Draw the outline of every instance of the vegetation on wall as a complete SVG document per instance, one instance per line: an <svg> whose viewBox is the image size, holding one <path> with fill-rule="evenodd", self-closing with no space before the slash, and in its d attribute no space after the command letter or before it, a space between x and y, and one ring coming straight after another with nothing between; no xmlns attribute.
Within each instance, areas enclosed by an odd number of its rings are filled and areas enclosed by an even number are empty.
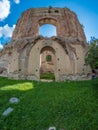
<svg viewBox="0 0 98 130"><path fill-rule="evenodd" d="M90 48L88 52L88 54L85 60L86 60L86 64L88 65L89 64L90 65L92 69L98 69L98 39L97 39L93 37L92 36L90 43Z"/></svg>

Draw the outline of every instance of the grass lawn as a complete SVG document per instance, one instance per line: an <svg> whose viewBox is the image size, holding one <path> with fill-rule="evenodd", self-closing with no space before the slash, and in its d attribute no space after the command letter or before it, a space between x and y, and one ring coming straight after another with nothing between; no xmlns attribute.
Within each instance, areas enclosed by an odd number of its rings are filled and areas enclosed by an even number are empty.
<svg viewBox="0 0 98 130"><path fill-rule="evenodd" d="M53 73L41 73L40 78L41 79L48 79L55 80L55 77Z"/></svg>
<svg viewBox="0 0 98 130"><path fill-rule="evenodd" d="M58 129L55 130L98 130L98 79L92 80L93 81L63 82L58 83L56 82L52 82L48 83L42 82L28 81L24 81L10 80L6 78L0 78L0 130L48 130L49 126L54 126ZM13 104L9 103L9 99L12 97L18 97L21 101L17 104ZM2 113L9 107L15 108L14 109L8 116L3 116Z"/></svg>

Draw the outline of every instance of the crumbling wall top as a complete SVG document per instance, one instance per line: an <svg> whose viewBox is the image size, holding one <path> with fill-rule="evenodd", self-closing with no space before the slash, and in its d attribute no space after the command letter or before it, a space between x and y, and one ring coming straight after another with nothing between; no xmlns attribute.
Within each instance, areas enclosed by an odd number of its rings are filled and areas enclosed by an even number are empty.
<svg viewBox="0 0 98 130"><path fill-rule="evenodd" d="M59 36L66 37L70 37L77 38L82 41L86 41L86 38L81 24L80 24L78 19L75 13L71 11L67 8L54 8L50 7L48 8L33 8L29 9L23 13L18 21L15 29L13 33L12 40L20 39L25 37L29 37L38 36L39 34L39 28L44 24L52 24L56 26L57 36L57 37Z"/></svg>

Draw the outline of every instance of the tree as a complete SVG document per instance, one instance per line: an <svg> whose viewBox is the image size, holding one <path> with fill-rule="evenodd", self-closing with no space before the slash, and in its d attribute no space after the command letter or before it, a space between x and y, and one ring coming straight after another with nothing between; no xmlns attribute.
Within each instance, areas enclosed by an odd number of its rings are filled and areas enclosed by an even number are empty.
<svg viewBox="0 0 98 130"><path fill-rule="evenodd" d="M52 60L52 59L51 55L47 55L46 57L46 61L49 62L53 61Z"/></svg>
<svg viewBox="0 0 98 130"><path fill-rule="evenodd" d="M97 69L98 69L98 39L97 39L93 37L91 37L90 46L90 50L89 48L88 54L85 60L87 65L90 65L92 69L92 70Z"/></svg>

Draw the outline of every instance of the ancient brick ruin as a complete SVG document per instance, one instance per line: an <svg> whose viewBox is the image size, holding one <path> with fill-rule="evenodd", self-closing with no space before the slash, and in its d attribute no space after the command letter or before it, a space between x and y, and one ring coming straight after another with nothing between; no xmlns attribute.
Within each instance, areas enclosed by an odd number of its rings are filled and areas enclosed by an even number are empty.
<svg viewBox="0 0 98 130"><path fill-rule="evenodd" d="M79 80L90 79L91 70L90 67L85 65L85 57L87 53L88 49L88 45L86 41L86 39L82 26L79 22L77 17L75 13L71 11L67 8L54 8L51 7L47 8L35 8L29 9L22 14L16 25L11 41L8 45L7 44L1 52L0 50L0 75L2 76L6 76L10 78L21 79L38 80L39 82L40 78L40 74L45 72L45 73L49 72L54 73L56 82L57 81L70 80ZM39 27L45 24L51 24L56 26L57 36L54 36L50 38L44 37L39 35ZM47 56L50 57L50 61L47 61L46 58Z"/></svg>

